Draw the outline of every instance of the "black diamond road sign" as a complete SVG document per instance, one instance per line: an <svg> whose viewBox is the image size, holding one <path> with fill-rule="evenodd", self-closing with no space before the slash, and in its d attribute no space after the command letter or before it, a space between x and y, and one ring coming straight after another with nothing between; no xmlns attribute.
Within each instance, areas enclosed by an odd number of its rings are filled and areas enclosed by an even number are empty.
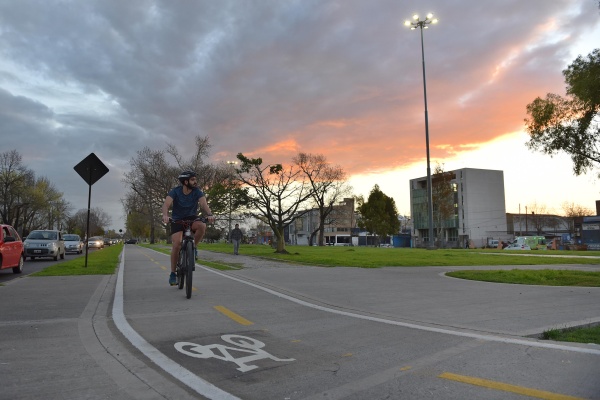
<svg viewBox="0 0 600 400"><path fill-rule="evenodd" d="M89 155L74 167L74 169L90 186L97 182L101 178L110 171L94 153L90 153Z"/></svg>

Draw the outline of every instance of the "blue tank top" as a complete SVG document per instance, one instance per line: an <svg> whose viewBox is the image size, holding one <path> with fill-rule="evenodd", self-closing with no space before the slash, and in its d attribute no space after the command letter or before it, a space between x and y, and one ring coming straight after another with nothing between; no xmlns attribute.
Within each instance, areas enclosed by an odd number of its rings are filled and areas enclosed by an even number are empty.
<svg viewBox="0 0 600 400"><path fill-rule="evenodd" d="M177 186L169 191L168 196L173 199L172 212L172 220L180 220L186 217L198 215L198 200L205 195L199 188L194 188L189 194L185 195L183 192L183 186Z"/></svg>

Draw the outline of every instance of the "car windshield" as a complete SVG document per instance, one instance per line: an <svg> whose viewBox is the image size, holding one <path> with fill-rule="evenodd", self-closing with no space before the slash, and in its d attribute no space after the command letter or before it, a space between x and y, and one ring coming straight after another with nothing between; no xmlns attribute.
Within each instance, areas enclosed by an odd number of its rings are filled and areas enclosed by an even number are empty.
<svg viewBox="0 0 600 400"><path fill-rule="evenodd" d="M80 237L77 235L64 235L64 240L67 241L80 241Z"/></svg>
<svg viewBox="0 0 600 400"><path fill-rule="evenodd" d="M89 241L99 241L103 239L99 237L93 237L89 239L91 240Z"/></svg>
<svg viewBox="0 0 600 400"><path fill-rule="evenodd" d="M57 233L55 232L35 231L28 235L27 239L48 240L56 240L57 238Z"/></svg>

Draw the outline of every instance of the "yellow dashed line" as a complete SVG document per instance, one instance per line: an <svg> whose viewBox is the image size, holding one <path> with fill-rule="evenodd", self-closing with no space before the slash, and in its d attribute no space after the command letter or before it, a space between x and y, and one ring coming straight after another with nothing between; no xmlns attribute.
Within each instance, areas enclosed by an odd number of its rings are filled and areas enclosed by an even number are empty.
<svg viewBox="0 0 600 400"><path fill-rule="evenodd" d="M454 374L446 372L438 376L441 378L492 389L515 393L531 397L549 400L582 400L580 398L543 391L494 381L478 378Z"/></svg>
<svg viewBox="0 0 600 400"><path fill-rule="evenodd" d="M232 311L222 306L215 306L214 308L236 322L242 325L253 325L253 322L250 321L246 319Z"/></svg>
<svg viewBox="0 0 600 400"><path fill-rule="evenodd" d="M412 369L412 367L410 366L406 366L399 369L402 371L406 371Z"/></svg>

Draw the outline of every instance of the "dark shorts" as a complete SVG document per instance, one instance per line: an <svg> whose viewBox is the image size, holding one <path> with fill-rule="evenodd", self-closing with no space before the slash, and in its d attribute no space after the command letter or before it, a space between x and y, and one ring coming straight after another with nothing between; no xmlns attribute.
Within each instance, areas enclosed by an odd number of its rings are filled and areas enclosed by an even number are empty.
<svg viewBox="0 0 600 400"><path fill-rule="evenodd" d="M180 220L171 222L171 234L173 234L184 231L185 229L184 224L177 222L180 221L193 221L197 220L202 222L202 218L193 216L191 217L187 217Z"/></svg>

